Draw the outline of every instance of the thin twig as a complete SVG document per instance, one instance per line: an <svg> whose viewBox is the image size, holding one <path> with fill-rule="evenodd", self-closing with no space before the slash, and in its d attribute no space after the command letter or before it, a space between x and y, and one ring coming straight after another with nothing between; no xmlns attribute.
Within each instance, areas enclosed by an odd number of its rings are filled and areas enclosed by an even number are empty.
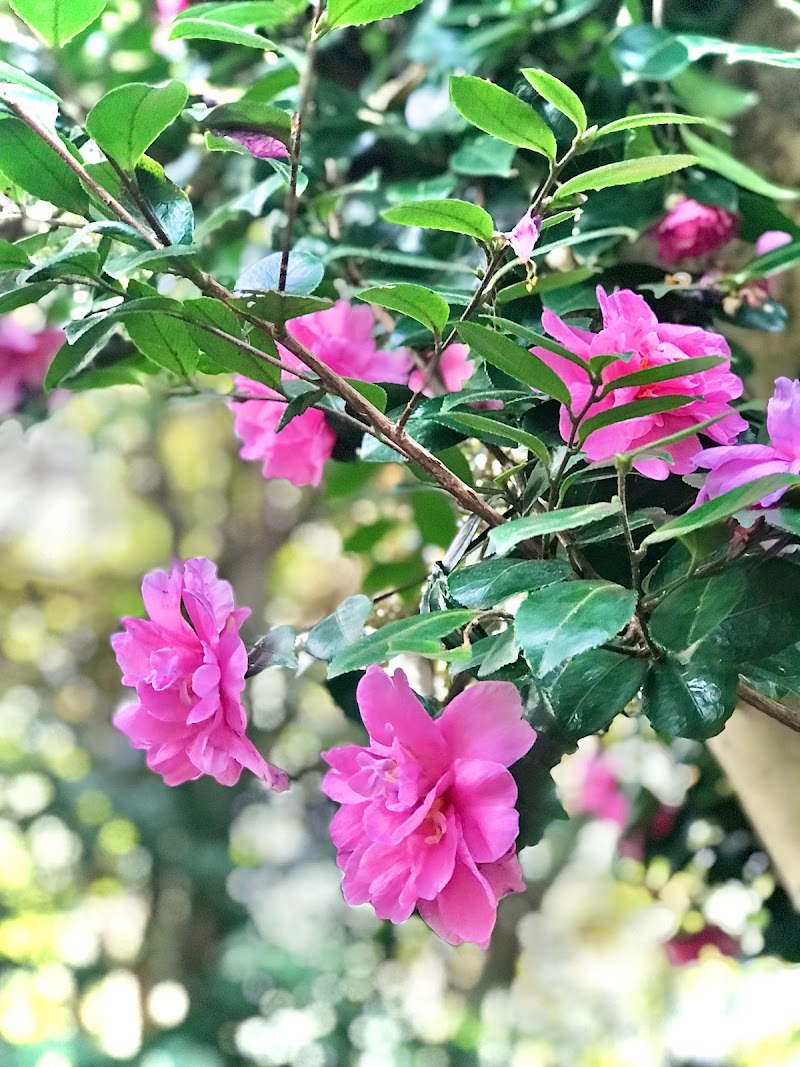
<svg viewBox="0 0 800 1067"><path fill-rule="evenodd" d="M796 732L800 732L800 712L766 696L747 682L740 680L738 687L738 694L739 698L757 710L762 712Z"/></svg>
<svg viewBox="0 0 800 1067"><path fill-rule="evenodd" d="M434 335L435 342L432 357L422 372L422 379L419 387L413 394L399 418L397 424L400 429L404 428L409 419L436 377L443 353L442 339L439 332L435 330Z"/></svg>

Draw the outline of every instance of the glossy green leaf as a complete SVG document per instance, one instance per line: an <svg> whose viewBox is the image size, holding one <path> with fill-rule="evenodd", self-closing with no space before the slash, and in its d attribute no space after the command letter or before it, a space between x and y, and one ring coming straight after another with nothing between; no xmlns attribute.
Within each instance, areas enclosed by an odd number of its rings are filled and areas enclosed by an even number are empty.
<svg viewBox="0 0 800 1067"><path fill-rule="evenodd" d="M374 609L373 604L369 597L360 594L349 597L341 603L333 613L315 625L310 631L306 640L306 651L316 658L328 662L362 638L364 626Z"/></svg>
<svg viewBox="0 0 800 1067"><path fill-rule="evenodd" d="M517 637L524 654L536 674L543 677L566 660L610 640L628 624L636 607L637 592L603 580L580 580L546 587L529 594L520 606L515 621Z"/></svg>
<svg viewBox="0 0 800 1067"><path fill-rule="evenodd" d="M639 183L664 176L687 167L697 162L696 156L675 154L674 155L652 156L631 159L605 165L577 175L560 186L556 194L555 201L563 200L577 193Z"/></svg>
<svg viewBox="0 0 800 1067"><path fill-rule="evenodd" d="M313 296L305 296L273 290L242 297L230 301L231 305L267 322L278 324L310 314L329 309L334 303L329 300Z"/></svg>
<svg viewBox="0 0 800 1067"><path fill-rule="evenodd" d="M224 22L189 17L175 22L170 34L169 40L190 39L209 40L259 49L263 51L278 51L277 47L272 41L261 35Z"/></svg>
<svg viewBox="0 0 800 1067"><path fill-rule="evenodd" d="M669 656L650 667L642 692L642 710L658 733L669 738L678 737L705 740L719 733L734 709L737 697L738 673L734 667L698 656L685 663L675 657Z"/></svg>
<svg viewBox="0 0 800 1067"><path fill-rule="evenodd" d="M496 316L488 317L484 321L491 322L505 332L524 339L537 347L541 347L566 359L585 370L587 366L586 362L571 351L550 338L511 320Z"/></svg>
<svg viewBox="0 0 800 1067"><path fill-rule="evenodd" d="M244 99L235 103L219 105L210 109L203 117L197 120L200 126L213 131L244 130L262 133L274 138L288 146L291 136L291 117L286 111L261 101Z"/></svg>
<svg viewBox="0 0 800 1067"><path fill-rule="evenodd" d="M322 281L324 276L324 266L318 258L308 253L289 252L285 286L285 292L293 295L305 297L312 294ZM245 291L278 291L282 258L282 254L277 251L247 267L238 277L235 288L238 293Z"/></svg>
<svg viewBox="0 0 800 1067"><path fill-rule="evenodd" d="M436 335L440 335L447 323L450 313L449 306L443 298L429 289L409 283L396 284L374 287L355 294L358 299L407 315L427 328Z"/></svg>
<svg viewBox="0 0 800 1067"><path fill-rule="evenodd" d="M392 656L408 651L435 655L440 646L433 644L464 626L476 616L472 610L451 610L431 612L386 624L377 631L336 655L330 664L329 677L333 677L377 663L383 662Z"/></svg>
<svg viewBox="0 0 800 1067"><path fill-rule="evenodd" d="M681 34L677 37L687 49L692 62L708 55L720 55L730 64L737 62L746 61L788 69L800 69L800 54L759 45L735 42L698 34Z"/></svg>
<svg viewBox="0 0 800 1067"><path fill-rule="evenodd" d="M571 402L569 391L557 374L538 357L495 330L470 322L458 323L458 332L464 341L476 353L511 377L569 406Z"/></svg>
<svg viewBox="0 0 800 1067"><path fill-rule="evenodd" d="M0 100L12 97L16 86L56 102L61 98L51 89L22 71L8 63L0 61Z"/></svg>
<svg viewBox="0 0 800 1067"><path fill-rule="evenodd" d="M281 26L302 14L306 7L305 0L212 0L212 2L192 4L176 16L177 21L184 21L188 18L200 18L242 27L252 26L269 28Z"/></svg>
<svg viewBox="0 0 800 1067"><path fill-rule="evenodd" d="M595 648L567 660L557 672L545 679L543 685L559 726L569 735L576 739L606 730L614 719L636 696L644 682L647 671L647 661L633 656L623 655L608 649Z"/></svg>
<svg viewBox="0 0 800 1067"><path fill-rule="evenodd" d="M0 121L0 171L28 193L61 209L85 216L89 210L89 199L75 174L60 157L31 130L16 118L6 117Z"/></svg>
<svg viewBox="0 0 800 1067"><path fill-rule="evenodd" d="M789 269L800 262L800 240L795 239L782 246L762 255L755 257L740 271L734 277L739 284L754 278L765 278Z"/></svg>
<svg viewBox="0 0 800 1067"><path fill-rule="evenodd" d="M143 157L136 168L135 173L140 192L144 196L171 242L177 245L188 245L192 244L194 220L192 206L186 193L168 178L160 164L148 157Z"/></svg>
<svg viewBox="0 0 800 1067"><path fill-rule="evenodd" d="M509 552L519 543L533 537L544 536L575 529L621 513L621 507L618 501L611 501L577 506L531 515L517 519L513 519L490 531L490 542L498 555L503 555Z"/></svg>
<svg viewBox="0 0 800 1067"><path fill-rule="evenodd" d="M451 413L434 416L437 422L458 429L467 429L479 440L484 435L493 435L529 449L545 466L549 465L550 458L547 448L540 439L522 429L488 417L467 413Z"/></svg>
<svg viewBox="0 0 800 1067"><path fill-rule="evenodd" d="M409 11L418 6L422 0L329 0L325 21L325 29L356 25L363 25Z"/></svg>
<svg viewBox="0 0 800 1067"><path fill-rule="evenodd" d="M582 267L568 271L555 271L551 273L537 276L533 290L533 295L539 295L578 285L592 277L596 272L595 267ZM528 282L518 282L504 288L497 293L496 300L499 305L522 299L530 299L532 293Z"/></svg>
<svg viewBox="0 0 800 1067"><path fill-rule="evenodd" d="M93 22L106 7L107 0L10 0L11 8L51 46L61 47Z"/></svg>
<svg viewBox="0 0 800 1067"><path fill-rule="evenodd" d="M727 358L716 356L702 356L646 368L614 379L605 386L600 395L600 400L617 389L644 386L670 380L692 374L696 374L728 362Z"/></svg>
<svg viewBox="0 0 800 1067"><path fill-rule="evenodd" d="M762 196L773 199L795 199L800 197L800 190L779 186L769 181L725 150L702 139L688 129L682 128L681 133L687 146L702 166L719 174L740 186Z"/></svg>
<svg viewBox="0 0 800 1067"><path fill-rule="evenodd" d="M8 241L0 241L0 271L19 270L30 266L30 258L22 248Z"/></svg>
<svg viewBox="0 0 800 1067"><path fill-rule="evenodd" d="M673 539L722 521L755 504L762 498L779 489L800 485L800 477L788 474L775 474L760 478L722 494L663 525L644 540L643 546Z"/></svg>
<svg viewBox="0 0 800 1067"><path fill-rule="evenodd" d="M491 240L494 232L494 226L492 218L483 208L465 201L449 199L439 200L419 200L400 204L382 213L382 217L387 221L396 224L462 233L481 241L487 242Z"/></svg>
<svg viewBox="0 0 800 1067"><path fill-rule="evenodd" d="M89 364L96 351L105 343L107 335L114 322L107 316L96 321L73 342L63 344L51 362L44 379L43 388L48 392L55 388L67 386L70 378L76 375Z"/></svg>
<svg viewBox="0 0 800 1067"><path fill-rule="evenodd" d="M86 121L86 129L104 153L112 158L125 170L131 171L153 142L180 114L188 99L188 89L180 82L174 79L160 89L143 83L130 83L113 89L98 101L88 114Z"/></svg>
<svg viewBox="0 0 800 1067"><path fill-rule="evenodd" d="M450 159L450 169L456 174L471 176L488 176L509 177L513 169L513 160L516 153L516 146L487 135L481 134L470 141L464 142Z"/></svg>
<svg viewBox="0 0 800 1067"><path fill-rule="evenodd" d="M276 666L293 669L298 666L295 646L297 635L293 627L289 625L282 625L272 629L270 632L258 639L248 651L248 667L244 678L250 678L268 668Z"/></svg>
<svg viewBox="0 0 800 1067"><path fill-rule="evenodd" d="M183 309L188 321L189 332L195 344L224 372L240 374L274 388L281 382L278 369L253 353L239 348L229 337L241 339L241 324L236 315L219 301L205 297L184 302ZM256 344L252 332L247 340L252 345Z"/></svg>
<svg viewBox="0 0 800 1067"><path fill-rule="evenodd" d="M519 560L513 559L504 560L495 559L461 568L449 576L447 584L450 592L457 602L465 607L482 609L494 607L513 595L532 590L564 580L570 573L570 566L562 561Z"/></svg>
<svg viewBox="0 0 800 1067"><path fill-rule="evenodd" d="M678 409L697 400L696 396L684 396L676 394L670 394L666 396L648 398L618 405L583 420L579 427L579 439L582 443L596 430L633 419Z"/></svg>
<svg viewBox="0 0 800 1067"><path fill-rule="evenodd" d="M681 125L706 124L707 120L699 117L675 112L654 112L636 114L615 120L599 128L596 134L598 138L620 132L650 126L669 124Z"/></svg>
<svg viewBox="0 0 800 1067"><path fill-rule="evenodd" d="M193 340L185 323L175 317L155 312L148 314L137 314L125 318L125 326L131 340L140 352L159 366L182 378L192 374L196 370L199 357L198 347Z"/></svg>
<svg viewBox="0 0 800 1067"><path fill-rule="evenodd" d="M580 134L584 133L588 125L588 121L585 109L579 97L572 89L550 73L540 69L525 68L520 71L526 79L541 96L571 120Z"/></svg>
<svg viewBox="0 0 800 1067"><path fill-rule="evenodd" d="M534 109L512 94L491 82L469 75L451 76L450 91L452 102L464 118L482 131L514 145L539 153L551 160L555 159L556 151L555 137L545 122Z"/></svg>

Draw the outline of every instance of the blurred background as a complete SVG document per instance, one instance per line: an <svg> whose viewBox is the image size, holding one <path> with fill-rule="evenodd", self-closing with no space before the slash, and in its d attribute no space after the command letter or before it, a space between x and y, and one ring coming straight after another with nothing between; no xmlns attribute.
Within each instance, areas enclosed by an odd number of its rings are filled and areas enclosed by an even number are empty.
<svg viewBox="0 0 800 1067"><path fill-rule="evenodd" d="M360 736L309 658L294 676L272 667L249 683L253 739L296 779L289 794L271 795L249 775L233 790L202 780L171 789L154 776L109 722L123 695L109 641L121 615L140 613L140 576L174 557L209 555L253 614L244 627L246 641L283 622L305 630L352 592L377 595L418 582L452 539L457 519L440 495L390 466L332 462L321 491L300 491L239 460L227 406L216 396L170 397L165 387L123 384L102 391L42 397L33 390L0 430L0 1066L91 1067L116 1063L166 1067L786 1067L800 1064L800 927L771 863L709 751L684 741L668 748L631 720L620 719L601 747L592 740L557 770L562 802L575 818L553 824L541 843L521 855L529 891L504 901L490 952L444 945L416 917L397 929L343 903L328 828L332 807L320 792L320 749ZM386 197L408 195L408 182L431 182L447 163L446 76L452 70L569 59L578 70L619 15L619 3L493 0L489 4L429 3L398 27L347 33L324 53L319 132L305 165L329 186L314 200L307 247L363 245ZM224 98L220 84L236 85L238 55L210 42L168 42L156 6L121 0L53 60L0 3L1 56L53 84L81 112L115 84L180 72L198 96ZM210 266L225 281L239 264L277 246L282 204L266 163L202 153L196 140L168 131L154 153L201 206ZM724 73L732 94L748 102L739 121L739 151L759 171L785 185L800 183L800 86L795 72L748 66ZM800 41L800 10L794 0L668 3L678 26L793 50ZM794 279L780 282L791 325L786 333L738 335L752 363L751 396L768 397L776 372L795 376L800 365ZM358 115L364 99L395 78L398 106L378 136ZM13 315L27 331L63 324L66 297L56 294ZM0 222L6 240L31 232L30 224L5 208ZM397 594L382 602L387 615L408 610ZM413 662L414 680L423 690L435 681ZM427 249L447 262L451 248ZM518 207L509 193L509 224Z"/></svg>

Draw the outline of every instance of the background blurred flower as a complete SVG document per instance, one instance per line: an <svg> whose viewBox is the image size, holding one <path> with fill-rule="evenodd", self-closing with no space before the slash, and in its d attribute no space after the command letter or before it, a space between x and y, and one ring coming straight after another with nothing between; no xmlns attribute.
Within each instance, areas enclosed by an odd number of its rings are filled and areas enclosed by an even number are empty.
<svg viewBox="0 0 800 1067"><path fill-rule="evenodd" d="M694 962L699 958L704 949L713 946L724 956L737 957L740 953L740 944L716 925L706 925L699 933L689 934L679 934L664 943L664 947L668 958L671 964L676 967L682 967Z"/></svg>
<svg viewBox="0 0 800 1067"><path fill-rule="evenodd" d="M620 787L617 777L607 755L601 751L586 761L577 799L577 810L581 813L612 821L622 828L627 822L630 810L630 804Z"/></svg>
<svg viewBox="0 0 800 1067"><path fill-rule="evenodd" d="M322 753L332 769L323 780L323 791L341 805L330 830L338 851L337 862L344 873L343 890L348 904L371 902L378 916L396 923L405 921L415 908L436 933L453 945L468 940L486 948L495 923L497 902L504 895L524 888L513 847L518 833L517 786L507 768L529 750L537 735L522 716L521 696L510 682L478 682L450 702L439 719L432 720L399 670L391 676L373 665L359 684L357 696L362 719L371 739L368 746L351 745Z"/></svg>
<svg viewBox="0 0 800 1067"><path fill-rule="evenodd" d="M64 331L53 329L33 333L10 316L0 317L0 416L12 412L24 398L27 390L39 391L48 367L53 357L65 340Z"/></svg>
<svg viewBox="0 0 800 1067"><path fill-rule="evenodd" d="M761 477L774 474L800 474L800 382L781 377L776 380L774 397L767 403L767 427L772 444L746 444L711 448L698 453L694 460L697 466L708 468L710 472L696 500L697 506L723 493ZM755 506L765 508L773 505L788 491L785 487L767 495Z"/></svg>
<svg viewBox="0 0 800 1067"><path fill-rule="evenodd" d="M634 418L595 430L587 436L583 447L590 461L597 462L656 441L719 414L726 417L701 432L726 445L747 427L747 422L730 407L730 401L742 395L742 382L730 369L730 350L724 337L697 327L660 323L643 298L627 289L608 295L601 286L597 291L604 324L598 334L572 327L548 309L542 313L542 324L549 334L586 362L594 355L633 352L630 360L617 360L602 370L602 383L607 386L622 376L651 367L687 360L686 375L645 386L621 387L589 405L584 419L616 406L651 397L694 396L698 399L676 410ZM672 474L686 474L696 469L699 437L693 434L664 449L673 457L671 466L664 459L640 457L633 466L647 477L663 480ZM590 400L593 389L588 370L543 349L534 347L531 351L557 372L570 391L573 413L580 414ZM705 371L692 372L690 358L710 355L720 356L725 362ZM566 442L572 430L570 413L562 405L559 431Z"/></svg>
<svg viewBox="0 0 800 1067"><path fill-rule="evenodd" d="M253 156L260 159L285 158L289 156L288 148L278 139L265 134L250 130L238 129L226 129L217 131L217 136L229 138L246 149Z"/></svg>
<svg viewBox="0 0 800 1067"><path fill-rule="evenodd" d="M288 788L288 775L267 763L245 735L246 717L241 701L248 655L238 632L250 609L235 609L231 584L218 579L214 563L201 556L173 566L171 573L159 570L149 573L142 582L142 594L149 619L127 617L122 620L126 632L113 635L111 642L123 673L122 684L135 687L139 702L125 706L114 716L114 723L136 747L147 750L147 764L171 786L208 774L224 785L236 784L245 766L279 792Z"/></svg>
<svg viewBox="0 0 800 1067"><path fill-rule="evenodd" d="M664 218L649 231L658 243L658 257L666 264L673 264L685 258L710 254L724 245L738 233L739 218L723 208L704 204L690 198L684 198L666 214Z"/></svg>
<svg viewBox="0 0 800 1067"><path fill-rule="evenodd" d="M438 376L442 383L446 392L459 392L474 374L475 365L469 358L469 346L462 344L455 343L450 345L443 351L437 371ZM409 388L415 392L421 389L425 381L425 371L420 368L416 368L411 371L408 381ZM432 396L436 394L432 384L428 384L424 390L425 395Z"/></svg>

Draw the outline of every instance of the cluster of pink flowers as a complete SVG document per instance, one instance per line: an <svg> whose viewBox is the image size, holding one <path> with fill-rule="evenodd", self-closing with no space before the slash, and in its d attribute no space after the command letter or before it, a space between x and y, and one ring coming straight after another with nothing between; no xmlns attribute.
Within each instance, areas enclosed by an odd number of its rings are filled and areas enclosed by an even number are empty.
<svg viewBox="0 0 800 1067"><path fill-rule="evenodd" d="M708 468L710 473L696 500L696 506L724 493L761 477L777 474L800 475L800 382L781 377L777 379L774 394L767 406L767 426L771 444L742 444L705 449L694 458L698 466ZM784 488L769 494L756 505L766 509L773 505L788 491Z"/></svg>
<svg viewBox="0 0 800 1067"><path fill-rule="evenodd" d="M146 750L148 767L162 775L166 783L174 786L208 773L224 786L236 784L245 766L279 792L288 788L287 774L266 762L246 735L246 716L241 699L248 656L238 630L250 609L235 609L231 585L217 578L216 567L209 559L197 558L175 565L170 573L158 570L146 575L141 590L148 619L123 618L124 632L112 636L112 643L122 674L123 685L135 687L137 700L115 714L114 723L136 747Z"/></svg>
<svg viewBox="0 0 800 1067"><path fill-rule="evenodd" d="M547 332L587 364L591 356L632 352L632 357L613 361L601 373L604 388L628 373L686 360L686 375L649 385L622 387L589 404L593 388L588 368L535 346L531 351L551 367L570 390L571 410L561 406L560 431L565 441L570 439L574 417L588 418L606 410L644 398L677 395L697 397L691 403L671 411L633 418L595 430L587 436L583 448L593 463L653 443L721 414L724 418L702 431L714 440L727 445L748 426L744 419L734 411L729 402L742 395L742 382L730 369L730 351L725 338L697 327L661 323L642 297L628 289L608 295L600 286L597 290L604 326L597 334L570 326L549 310L543 311L542 324ZM636 470L648 477L663 481L670 473L685 474L696 469L700 440L694 433L665 448L673 460L671 465L663 459L643 455L634 462ZM710 355L718 356L724 361L707 371L692 371L691 358Z"/></svg>
<svg viewBox="0 0 800 1067"><path fill-rule="evenodd" d="M333 452L337 437L320 410L310 409L297 416L278 432L278 426L286 410L286 400L270 388L241 376L235 376L236 389L255 399L232 402L235 430L243 445L240 454L243 459L261 461L264 478L283 478L298 486L320 484L325 464ZM414 391L425 385L424 371L413 367L411 351L404 348L387 351L378 350L373 334L376 321L373 311L366 305L355 306L341 299L331 308L290 321L287 325L292 336L338 374L361 381L406 384ZM443 352L437 374L447 391L459 391L472 375L474 368L465 345L452 344ZM305 369L304 364L285 348L279 345L281 358L287 367ZM424 390L430 395L433 391L432 383ZM284 377L291 382L292 374L284 372Z"/></svg>
<svg viewBox="0 0 800 1067"><path fill-rule="evenodd" d="M650 232L657 242L659 259L665 264L672 265L686 258L709 255L728 243L739 232L739 218L723 208L700 203L692 198L683 197Z"/></svg>
<svg viewBox="0 0 800 1067"><path fill-rule="evenodd" d="M372 666L358 685L358 704L371 742L366 746L349 745L322 754L331 767L323 782L323 791L341 806L333 820L332 835L344 877L344 895L349 904L371 902L378 916L398 924L408 918L416 906L423 920L451 945L468 940L486 948L495 922L498 899L524 888L514 846L519 826L516 785L508 768L530 749L537 735L524 719L519 693L510 682L478 682L454 699L434 721L412 691L402 670L391 676Z"/></svg>
<svg viewBox="0 0 800 1067"><path fill-rule="evenodd" d="M64 331L53 329L33 333L18 323L12 315L0 316L0 415L9 414L17 408L28 390L39 391L52 358L65 341Z"/></svg>

